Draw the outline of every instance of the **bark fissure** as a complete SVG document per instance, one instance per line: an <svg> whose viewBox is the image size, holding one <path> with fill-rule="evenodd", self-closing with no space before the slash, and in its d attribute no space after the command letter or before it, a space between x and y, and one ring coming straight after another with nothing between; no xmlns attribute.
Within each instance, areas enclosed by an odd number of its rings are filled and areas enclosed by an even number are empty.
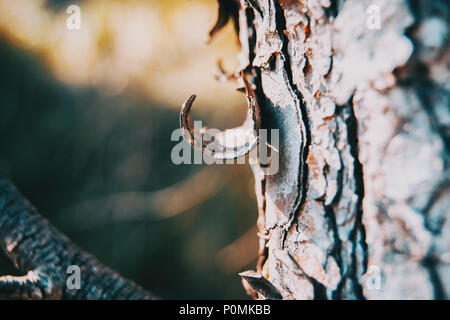
<svg viewBox="0 0 450 320"><path fill-rule="evenodd" d="M428 256L423 259L422 264L428 271L433 285L434 293L434 299L438 300L442 300L446 299L446 295L443 283L437 271L437 267L439 263L439 259L435 259L437 258L432 256Z"/></svg>
<svg viewBox="0 0 450 320"><path fill-rule="evenodd" d="M347 105L349 116L347 120L347 131L348 141L350 148L350 152L353 158L354 166L354 170L353 174L355 181L356 188L355 192L358 197L356 204L355 222L353 231L350 233L350 238L353 243L352 256L351 275L355 292L360 299L365 299L359 279L367 270L368 259L367 258L367 247L365 229L362 221L363 209L362 204L364 197L364 180L363 167L359 160L358 151L359 153L358 136L358 123L355 115L353 103L353 94ZM358 275L358 245L361 246L362 252L362 269Z"/></svg>

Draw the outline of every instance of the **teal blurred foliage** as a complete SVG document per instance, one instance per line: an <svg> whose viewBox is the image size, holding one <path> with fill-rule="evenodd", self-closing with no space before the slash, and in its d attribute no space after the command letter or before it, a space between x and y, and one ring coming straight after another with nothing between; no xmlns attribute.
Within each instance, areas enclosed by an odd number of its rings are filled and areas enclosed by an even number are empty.
<svg viewBox="0 0 450 320"><path fill-rule="evenodd" d="M174 165L170 159L170 152L175 143L170 141L170 134L178 125L178 113L173 109L156 106L130 89L118 96L106 96L94 88L71 88L55 80L38 57L0 40L0 176L12 180L37 209L78 245L95 255L104 263L163 298L247 299L236 272L225 272L217 263L216 256L219 251L237 239L255 224L257 208L252 190L253 180L248 166L216 166L213 170L238 172L238 181L230 183L210 198L183 213L170 218L156 218L152 211L117 222L100 201L78 220L72 207L84 201L128 191L156 191L184 181L203 168L198 165ZM19 274L5 256L0 254L0 274ZM94 219L101 211L105 218L101 223ZM89 216L97 222L92 225Z"/></svg>

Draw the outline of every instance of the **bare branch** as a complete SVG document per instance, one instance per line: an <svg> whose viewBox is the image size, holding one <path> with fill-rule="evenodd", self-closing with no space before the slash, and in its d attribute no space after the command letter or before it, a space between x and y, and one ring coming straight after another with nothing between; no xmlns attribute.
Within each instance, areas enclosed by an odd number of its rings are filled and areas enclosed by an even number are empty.
<svg viewBox="0 0 450 320"><path fill-rule="evenodd" d="M34 299L153 299L152 295L133 282L124 278L109 268L101 264L96 258L77 247L64 235L57 230L44 218L37 211L16 189L11 183L5 180L0 180L0 245L7 255L21 271L28 274L22 277L6 276L0 277L0 296L14 297ZM71 289L66 285L67 279L70 275L66 271L71 264L80 267L80 289Z"/></svg>

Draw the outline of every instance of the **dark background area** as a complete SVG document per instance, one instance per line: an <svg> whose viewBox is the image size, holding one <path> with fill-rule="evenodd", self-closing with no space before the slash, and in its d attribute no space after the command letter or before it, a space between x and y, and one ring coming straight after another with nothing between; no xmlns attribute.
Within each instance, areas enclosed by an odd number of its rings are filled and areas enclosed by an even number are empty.
<svg viewBox="0 0 450 320"><path fill-rule="evenodd" d="M27 51L16 48L5 40L0 40L0 177L12 180L25 196L54 224L77 244L94 255L105 264L163 298L215 299L248 298L241 285L237 272L252 268L256 254L256 234L239 242L248 243L248 253L240 256L225 255L225 260L234 259L232 269L224 267L217 255L223 249L244 235L255 224L257 208L253 193L253 180L248 166L202 165L174 165L170 159L171 149L177 142L170 141L171 132L178 127L178 111L156 105L130 88L115 96L104 95L93 87L69 87L56 80L37 56ZM202 170L210 170L224 182L222 187L205 199L172 217L162 217L151 209L133 212L133 202L118 208L103 199L127 192L140 192L151 193L188 181ZM0 274L19 274L2 252L0 256ZM193 195L204 193L202 183L197 183ZM79 206L89 200L90 206ZM177 198L176 191L173 201L184 201ZM121 214L120 220L115 213L118 209Z"/></svg>

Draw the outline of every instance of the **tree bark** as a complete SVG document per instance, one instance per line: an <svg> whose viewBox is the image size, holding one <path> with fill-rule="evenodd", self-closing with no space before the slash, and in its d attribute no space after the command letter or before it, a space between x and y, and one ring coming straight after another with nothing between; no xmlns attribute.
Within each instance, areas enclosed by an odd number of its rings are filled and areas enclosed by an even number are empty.
<svg viewBox="0 0 450 320"><path fill-rule="evenodd" d="M450 293L450 198L448 161L449 157L449 58L448 35L449 8L447 1L398 0L394 1L265 0L237 0L239 13L234 14L221 10L237 21L242 50L240 54L241 70L253 75L252 79L261 110L262 129L280 129L279 170L276 175L265 175L261 165L253 165L259 211L258 223L260 240L259 259L256 270L241 274L246 291L256 299L446 299ZM369 18L367 7L375 4L380 10L380 30L369 28L366 23ZM228 6L227 1L219 1L220 6Z"/></svg>

